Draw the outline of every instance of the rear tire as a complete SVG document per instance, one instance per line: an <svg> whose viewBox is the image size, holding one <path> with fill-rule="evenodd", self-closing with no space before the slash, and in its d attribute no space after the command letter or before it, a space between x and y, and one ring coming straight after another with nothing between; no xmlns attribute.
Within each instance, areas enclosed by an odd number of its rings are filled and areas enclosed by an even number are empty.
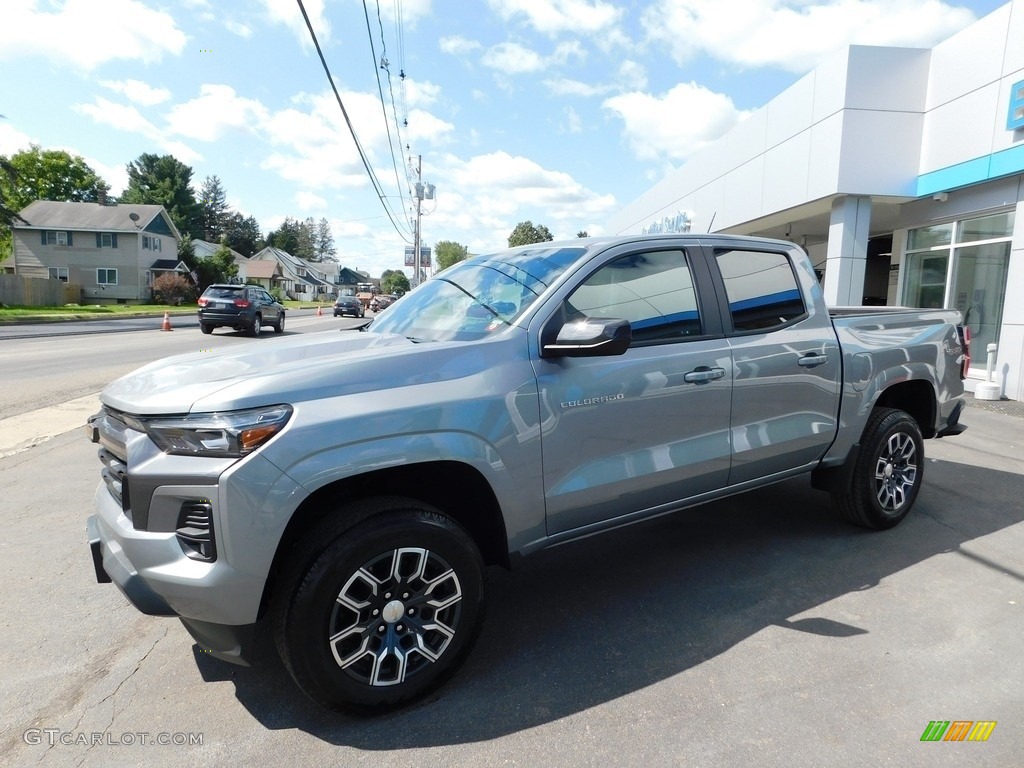
<svg viewBox="0 0 1024 768"><path fill-rule="evenodd" d="M916 421L901 409L876 408L870 416L861 441L861 446L854 470L851 489L847 492L833 494L833 498L840 510L851 523L875 530L885 530L893 527L903 520L913 506L923 481L924 467L923 439Z"/></svg>
<svg viewBox="0 0 1024 768"><path fill-rule="evenodd" d="M282 661L300 688L312 699L329 708L367 713L395 708L425 696L445 682L462 664L477 638L484 609L484 567L474 540L457 524L433 508L413 500L396 497L364 500L348 506L314 530L293 549L272 606L275 642Z"/></svg>
<svg viewBox="0 0 1024 768"><path fill-rule="evenodd" d="M210 324L205 323L201 323L200 326L201 332L204 334L210 334L214 331L214 326Z"/></svg>
<svg viewBox="0 0 1024 768"><path fill-rule="evenodd" d="M250 335L254 337L259 337L262 331L262 321L261 316L257 314L254 317L249 330Z"/></svg>

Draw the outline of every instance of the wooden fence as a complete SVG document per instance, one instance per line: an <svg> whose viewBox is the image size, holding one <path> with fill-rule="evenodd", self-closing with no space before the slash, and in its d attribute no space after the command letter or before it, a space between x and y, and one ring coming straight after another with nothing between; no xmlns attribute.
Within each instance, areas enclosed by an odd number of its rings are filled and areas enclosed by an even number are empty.
<svg viewBox="0 0 1024 768"><path fill-rule="evenodd" d="M0 274L0 304L8 306L62 306L69 303L78 303L81 298L81 285L67 283L54 279L32 278L9 274Z"/></svg>

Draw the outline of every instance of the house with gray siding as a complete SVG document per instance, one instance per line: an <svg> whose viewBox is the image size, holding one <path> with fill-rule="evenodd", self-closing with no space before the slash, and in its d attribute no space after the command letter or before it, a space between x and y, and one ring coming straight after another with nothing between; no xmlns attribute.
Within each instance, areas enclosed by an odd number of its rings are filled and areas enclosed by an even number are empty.
<svg viewBox="0 0 1024 768"><path fill-rule="evenodd" d="M176 272L187 275L187 267L176 258L180 235L164 208L158 205L81 203L38 200L30 204L19 213L23 220L12 224L13 244L12 262L15 274L27 277L55 279L80 286L81 303L139 303L151 300L153 279L163 272Z"/></svg>

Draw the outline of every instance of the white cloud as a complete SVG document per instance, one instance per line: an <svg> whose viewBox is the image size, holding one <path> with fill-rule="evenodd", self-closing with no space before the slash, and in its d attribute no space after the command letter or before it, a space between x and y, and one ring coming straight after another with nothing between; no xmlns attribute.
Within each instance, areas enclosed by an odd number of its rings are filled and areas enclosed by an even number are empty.
<svg viewBox="0 0 1024 768"><path fill-rule="evenodd" d="M137 133L157 143L163 151L173 154L177 159L187 164L191 164L201 159L202 155L180 141L170 139L165 132L148 120L133 106L115 103L101 97L96 97L93 104L77 104L72 106L74 110L91 118L98 124L107 126L130 133Z"/></svg>
<svg viewBox="0 0 1024 768"><path fill-rule="evenodd" d="M312 41L305 21L297 3L292 0L261 0L271 21L283 24L291 30L303 46L313 47ZM303 4L317 38L322 47L330 38L331 34L331 26L324 13L324 0L304 0Z"/></svg>
<svg viewBox="0 0 1024 768"><path fill-rule="evenodd" d="M622 87L633 90L641 90L647 87L647 75L643 66L635 61L625 59L619 67L617 74L618 80Z"/></svg>
<svg viewBox="0 0 1024 768"><path fill-rule="evenodd" d="M393 22L398 21L410 29L414 29L420 19L430 14L431 10L432 0L404 0L400 2L389 2L379 3L378 7L382 17Z"/></svg>
<svg viewBox="0 0 1024 768"><path fill-rule="evenodd" d="M586 0L487 0L494 11L506 21L521 17L531 26L539 32L552 35L564 32L590 34L612 27L617 24L623 14L623 10L610 3L597 0L590 2Z"/></svg>
<svg viewBox="0 0 1024 768"><path fill-rule="evenodd" d="M86 162L110 187L109 193L113 196L120 195L127 186L129 180L126 165L122 163L111 165L88 156L82 156ZM68 152L79 154L70 148L63 148Z"/></svg>
<svg viewBox="0 0 1024 768"><path fill-rule="evenodd" d="M304 212L312 210L320 210L327 207L327 201L322 197L311 192L302 190L296 193L294 197L296 203L300 209Z"/></svg>
<svg viewBox="0 0 1024 768"><path fill-rule="evenodd" d="M29 136L16 129L4 120L0 120L0 154L9 156L19 151L27 149L32 142Z"/></svg>
<svg viewBox="0 0 1024 768"><path fill-rule="evenodd" d="M491 47L485 52L482 61L485 66L498 70L504 74L519 74L540 71L546 67L544 58L534 51L517 43L505 42Z"/></svg>
<svg viewBox="0 0 1024 768"><path fill-rule="evenodd" d="M40 10L38 0L8 0L3 4L4 25L8 32L0 49L0 60L17 60L25 56L40 55L59 63L69 64L86 71L114 60L139 60L149 63L160 61L165 54L178 55L184 49L187 38L168 13L151 9L138 0L68 0L52 11Z"/></svg>
<svg viewBox="0 0 1024 768"><path fill-rule="evenodd" d="M508 235L519 221L531 219L534 223L547 225L556 238L573 237L586 221L601 220L615 210L617 204L613 196L594 193L564 172L548 170L528 158L500 151L464 159L449 155L442 159L437 182L437 206L427 223L429 230L460 234L444 236L453 239L465 238L472 252L485 252L506 247Z"/></svg>
<svg viewBox="0 0 1024 768"><path fill-rule="evenodd" d="M936 0L747 0L658 0L642 13L642 22L648 38L665 46L677 63L683 64L699 52L744 67L776 66L794 72L803 72L812 68L826 56L850 43L892 46L929 47L967 25L975 17L971 11Z"/></svg>
<svg viewBox="0 0 1024 768"><path fill-rule="evenodd" d="M570 106L565 109L565 123L564 130L573 134L582 132L582 121L579 115L573 107Z"/></svg>
<svg viewBox="0 0 1024 768"><path fill-rule="evenodd" d="M100 85L111 90L124 94L131 101L146 106L152 106L163 102L170 98L171 94L167 89L154 87L142 81L131 79L120 81L100 81Z"/></svg>
<svg viewBox="0 0 1024 768"><path fill-rule="evenodd" d="M219 84L203 84L200 89L200 97L174 106L167 115L168 125L171 132L203 141L215 141L230 131L253 131L268 119L268 110L258 101L239 96L230 86Z"/></svg>
<svg viewBox="0 0 1024 768"><path fill-rule="evenodd" d="M481 60L484 65L497 71L497 77L538 72L553 66L563 66L573 59L583 60L586 56L586 51L578 41L571 41L558 44L550 56L545 57L533 50L515 42L503 42L489 48L483 55Z"/></svg>
<svg viewBox="0 0 1024 768"><path fill-rule="evenodd" d="M567 78L556 78L543 81L544 85L555 95L591 97L605 94L610 90L608 85L596 85Z"/></svg>
<svg viewBox="0 0 1024 768"><path fill-rule="evenodd" d="M438 143L443 141L455 131L454 125L422 110L411 110L409 114L409 123L405 133L411 141L426 141Z"/></svg>
<svg viewBox="0 0 1024 768"><path fill-rule="evenodd" d="M243 38L249 38L254 33L251 27L245 23L233 20L225 20L224 23L225 27L232 33Z"/></svg>
<svg viewBox="0 0 1024 768"><path fill-rule="evenodd" d="M482 49L482 45L478 42L474 41L458 36L446 36L439 39L439 46L442 52L453 55L464 55L474 51Z"/></svg>
<svg viewBox="0 0 1024 768"><path fill-rule="evenodd" d="M267 118L263 130L278 150L269 154L262 162L262 167L277 171L283 178L298 182L310 190L368 186L369 180L332 92L326 92L318 95L301 94L294 99L297 106L276 112ZM375 94L342 91L342 98L363 147L382 182L393 174L384 175L392 163L378 160L375 150L379 148L388 152L387 127L382 119L379 101Z"/></svg>
<svg viewBox="0 0 1024 768"><path fill-rule="evenodd" d="M737 109L729 97L709 90L695 83L680 83L660 97L641 92L631 92L608 98L603 102L603 106L620 117L624 124L624 134L637 158L643 160L655 160L667 157L673 160L684 160L705 145L720 137L748 114Z"/></svg>
<svg viewBox="0 0 1024 768"><path fill-rule="evenodd" d="M92 118L97 124L109 126L123 131L137 133L153 138L160 134L159 129L145 117L133 106L116 103L102 97L96 97L93 104L74 104L73 109Z"/></svg>
<svg viewBox="0 0 1024 768"><path fill-rule="evenodd" d="M440 95L441 91L441 87L428 81L417 81L407 77L405 81L406 102L411 106L426 106L435 103Z"/></svg>

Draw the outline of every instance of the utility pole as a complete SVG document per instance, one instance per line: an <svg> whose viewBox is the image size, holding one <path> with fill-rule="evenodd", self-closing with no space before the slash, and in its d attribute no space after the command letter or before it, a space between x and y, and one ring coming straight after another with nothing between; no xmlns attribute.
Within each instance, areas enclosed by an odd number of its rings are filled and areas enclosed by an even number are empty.
<svg viewBox="0 0 1024 768"><path fill-rule="evenodd" d="M416 179L417 178L414 188L416 201L416 213L414 235L414 273L412 285L413 289L419 285L420 266L421 226L421 218L422 186L421 178L422 166L422 155L417 155Z"/></svg>
<svg viewBox="0 0 1024 768"><path fill-rule="evenodd" d="M418 285L421 267L421 205L423 199L434 200L435 186L431 184L423 184L421 179L422 169L422 156L418 154L416 166L416 182L414 186L414 194L416 201L416 212L414 238L414 275L412 283L413 289Z"/></svg>

